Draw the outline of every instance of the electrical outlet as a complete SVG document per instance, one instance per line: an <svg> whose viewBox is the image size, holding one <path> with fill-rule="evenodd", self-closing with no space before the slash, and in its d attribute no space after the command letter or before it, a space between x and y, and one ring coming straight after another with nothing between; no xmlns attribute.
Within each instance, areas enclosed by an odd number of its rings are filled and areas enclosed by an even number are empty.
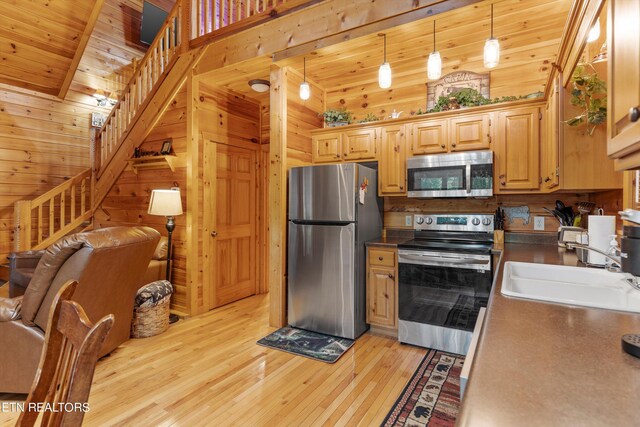
<svg viewBox="0 0 640 427"><path fill-rule="evenodd" d="M405 226L412 226L412 216L410 215L406 215L405 218Z"/></svg>
<svg viewBox="0 0 640 427"><path fill-rule="evenodd" d="M544 217L539 216L535 216L534 219L534 230L537 231L544 231L545 227L545 221Z"/></svg>

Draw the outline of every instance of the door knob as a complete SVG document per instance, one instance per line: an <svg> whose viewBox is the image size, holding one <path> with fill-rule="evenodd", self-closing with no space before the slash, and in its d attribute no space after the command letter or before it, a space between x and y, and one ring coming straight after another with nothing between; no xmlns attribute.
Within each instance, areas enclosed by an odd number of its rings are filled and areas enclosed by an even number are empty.
<svg viewBox="0 0 640 427"><path fill-rule="evenodd" d="M640 107L631 107L628 115L630 122L634 122L638 121L639 118L640 120Z"/></svg>
<svg viewBox="0 0 640 427"><path fill-rule="evenodd" d="M212 231L211 234L212 237L216 237L217 236L217 232L216 231Z"/></svg>

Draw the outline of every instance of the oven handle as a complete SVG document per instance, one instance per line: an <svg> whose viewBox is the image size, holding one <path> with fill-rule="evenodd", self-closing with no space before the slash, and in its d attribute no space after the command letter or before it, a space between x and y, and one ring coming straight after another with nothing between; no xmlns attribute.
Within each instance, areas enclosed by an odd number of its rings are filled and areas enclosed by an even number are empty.
<svg viewBox="0 0 640 427"><path fill-rule="evenodd" d="M491 262L490 258L487 260L467 258L443 257L424 255L417 255L399 254L399 263L412 264L431 266L439 266L461 268L486 271L490 269Z"/></svg>
<svg viewBox="0 0 640 427"><path fill-rule="evenodd" d="M472 189L471 182L471 164L467 163L466 166L466 188L467 194L470 194Z"/></svg>

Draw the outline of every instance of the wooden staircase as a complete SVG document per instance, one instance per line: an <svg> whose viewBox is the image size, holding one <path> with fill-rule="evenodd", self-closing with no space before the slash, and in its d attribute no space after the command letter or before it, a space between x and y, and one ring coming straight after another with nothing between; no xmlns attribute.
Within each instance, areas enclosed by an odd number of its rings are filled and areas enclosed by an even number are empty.
<svg viewBox="0 0 640 427"><path fill-rule="evenodd" d="M91 167L33 200L16 202L14 213L14 250L19 251L45 248L60 238L90 223L94 214L133 156L135 148L139 147L154 127L187 77L207 44L227 34L239 31L256 24L261 17L274 16L286 10L291 10L317 1L301 0L178 0L142 60L138 62L133 75L96 138L91 148Z"/></svg>

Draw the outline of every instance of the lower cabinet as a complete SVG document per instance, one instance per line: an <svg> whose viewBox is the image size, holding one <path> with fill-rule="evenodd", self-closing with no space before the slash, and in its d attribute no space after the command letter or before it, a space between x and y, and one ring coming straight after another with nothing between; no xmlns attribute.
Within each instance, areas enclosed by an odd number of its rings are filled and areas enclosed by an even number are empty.
<svg viewBox="0 0 640 427"><path fill-rule="evenodd" d="M368 248L367 261L366 296L367 303L366 310L366 321L373 327L380 327L388 329L397 329L397 318L398 314L397 309L397 250L377 247Z"/></svg>

